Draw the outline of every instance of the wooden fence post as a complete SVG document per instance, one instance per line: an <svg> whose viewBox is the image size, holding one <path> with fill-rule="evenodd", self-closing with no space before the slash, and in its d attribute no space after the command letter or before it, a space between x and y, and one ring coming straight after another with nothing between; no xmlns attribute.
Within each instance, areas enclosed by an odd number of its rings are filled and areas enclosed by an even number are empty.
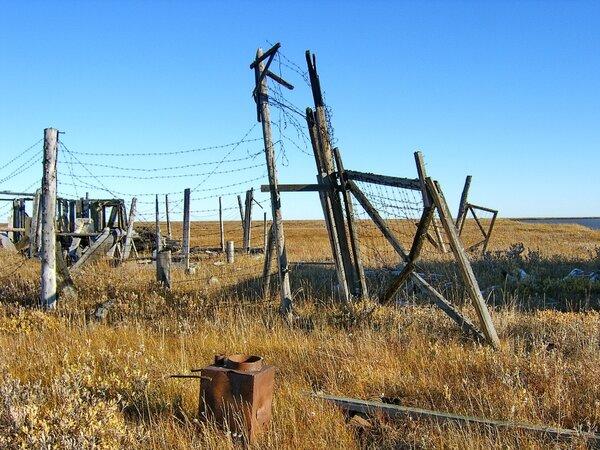
<svg viewBox="0 0 600 450"><path fill-rule="evenodd" d="M129 210L128 226L123 251L121 257L121 261L126 261L129 257L132 246L133 240L134 223L136 216L137 198L133 197L131 201L130 212Z"/></svg>
<svg viewBox="0 0 600 450"><path fill-rule="evenodd" d="M30 239L29 254L29 258L33 258L37 253L39 249L39 244L40 240L39 235L40 231L40 220L41 216L40 211L41 189L36 190L33 200L31 224L29 239Z"/></svg>
<svg viewBox="0 0 600 450"><path fill-rule="evenodd" d="M167 289L171 289L171 250L162 250L157 253L156 263L157 271L157 281L163 285Z"/></svg>
<svg viewBox="0 0 600 450"><path fill-rule="evenodd" d="M226 250L226 260L228 264L230 264L234 263L234 253L235 255L234 241L227 241Z"/></svg>
<svg viewBox="0 0 600 450"><path fill-rule="evenodd" d="M267 232L268 234L267 227L267 214L265 211L263 214L263 254L266 254L267 244L268 239Z"/></svg>
<svg viewBox="0 0 600 450"><path fill-rule="evenodd" d="M251 239L252 213L253 193L253 188L246 192L245 204L244 213L244 219L243 223L244 227L243 242L243 246L246 253L250 253Z"/></svg>
<svg viewBox="0 0 600 450"><path fill-rule="evenodd" d="M219 217L220 239L220 243L221 251L224 252L225 250L225 241L224 224L223 220L222 201L222 197L219 197Z"/></svg>
<svg viewBox="0 0 600 450"><path fill-rule="evenodd" d="M167 230L167 237L168 239L172 239L172 231L170 219L169 210L169 203L168 194L165 194L165 210L166 214Z"/></svg>
<svg viewBox="0 0 600 450"><path fill-rule="evenodd" d="M465 180L465 182L461 196L458 212L456 220L456 228L461 230L462 226L462 222L466 219L466 208L470 186L472 180L472 176L468 175Z"/></svg>
<svg viewBox="0 0 600 450"><path fill-rule="evenodd" d="M281 200L278 185L278 180L275 162L274 144L272 138L267 79L265 75L265 65L261 58L264 52L259 48L256 54L256 61L262 61L257 64L253 63L251 66L255 71L257 105L260 112L259 116L262 126L266 160L270 190L273 224L278 260L279 278L281 293L280 313L290 319L292 312L292 297L290 285L290 279L281 208Z"/></svg>
<svg viewBox="0 0 600 450"><path fill-rule="evenodd" d="M184 206L183 229L182 244L182 248L184 259L184 266L186 271L189 272L190 270L190 213L191 195L191 191L188 187L184 191Z"/></svg>
<svg viewBox="0 0 600 450"><path fill-rule="evenodd" d="M41 207L42 227L41 272L41 287L40 302L42 307L49 309L56 307L57 294L56 293L57 286L56 279L56 236L55 227L56 205L57 174L58 130L51 128L44 129L44 157L43 164L44 170L42 182L42 203Z"/></svg>
<svg viewBox="0 0 600 450"><path fill-rule="evenodd" d="M238 203L240 216L241 222L242 230L244 230L244 212L241 197L240 195L237 195L237 199Z"/></svg>

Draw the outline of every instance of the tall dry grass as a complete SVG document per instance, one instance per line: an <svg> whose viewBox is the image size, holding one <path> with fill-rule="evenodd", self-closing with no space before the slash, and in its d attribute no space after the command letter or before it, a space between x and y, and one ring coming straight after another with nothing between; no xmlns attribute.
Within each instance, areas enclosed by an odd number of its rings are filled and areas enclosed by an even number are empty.
<svg viewBox="0 0 600 450"><path fill-rule="evenodd" d="M499 255L474 262L483 287L502 279L501 270L523 267L540 281L530 285L502 286L502 298L491 312L503 345L498 352L471 342L438 310L419 300L398 308L377 307L371 302L356 306L355 315L339 308L328 294L334 278L332 273L316 268L295 273L296 306L305 326L289 327L278 319L276 296L264 303L256 278L263 260L256 256L240 256L234 266L213 265L210 259L199 260L197 274L189 276L176 268L171 293L156 285L152 266L132 263L114 269L101 262L76 275L77 295L64 295L56 312L46 313L23 306L37 297L39 269L34 261L26 262L15 277L0 281L0 448L235 448L230 436L211 425L197 422L197 381L168 379L169 375L211 363L214 353L258 353L277 368L274 416L270 429L257 448L478 448L505 447L510 448L585 447L587 442L570 440L562 442L526 432L414 420L393 423L382 418L373 421L370 429L355 428L337 408L309 396L312 390L367 399L383 395L405 405L504 419L600 431L600 315L593 306L598 290L560 279L572 265L599 269L600 233L573 226L548 226L499 221L491 247L492 252L508 249L514 242L523 242L530 251L514 259ZM321 222L286 223L288 247L292 260L328 258L328 243ZM546 306L536 297L546 295L552 277L559 281L550 287L565 298L589 295L590 301L575 313ZM113 300L106 321L93 320L92 313L98 303ZM2 278L20 261L16 256L3 253ZM212 241L202 242L195 224L196 245L216 245Z"/></svg>

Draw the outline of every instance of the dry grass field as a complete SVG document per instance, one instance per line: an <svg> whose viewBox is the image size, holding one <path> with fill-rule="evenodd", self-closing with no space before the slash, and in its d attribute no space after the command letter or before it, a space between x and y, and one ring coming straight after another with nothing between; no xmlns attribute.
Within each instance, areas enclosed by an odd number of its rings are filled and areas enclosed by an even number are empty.
<svg viewBox="0 0 600 450"><path fill-rule="evenodd" d="M573 269L600 270L600 231L569 225L535 225L499 220L486 257L473 256L474 269L489 302L502 345L498 352L470 341L444 314L407 290L399 307L378 307L370 300L344 311L331 298L334 274L328 267L297 268L292 274L297 313L305 326L289 327L278 318L277 288L269 301L261 299L259 278L263 265L262 255L238 255L235 265L214 265L223 257L198 253L197 273L186 276L180 268L174 270L172 291L166 292L154 282L154 267L132 261L116 269L100 262L75 275L77 293L65 292L55 312L47 313L29 307L37 299L39 263L28 260L13 277L11 269L22 262L19 256L3 252L0 279L0 448L144 448L171 449L239 447L228 434L197 420L198 381L170 379L169 375L208 365L216 353L245 353L261 355L277 368L273 422L256 448L330 449L335 448L585 448L590 445L584 439L560 441L527 432L415 420L394 423L383 418L372 420L370 428L356 428L338 409L308 395L314 391L366 399L384 396L404 405L479 416L600 432L600 283L582 279L563 279ZM290 261L330 259L329 245L323 224L317 220L285 223ZM193 223L191 245L218 246L216 223ZM427 249L421 268L434 272L448 270L450 261ZM106 320L95 320L92 313L98 304L112 301ZM239 241L239 224L227 223L227 238ZM472 312L457 289L453 298L468 315ZM262 224L253 230L256 245L262 246ZM465 243L476 238L472 223L465 232ZM370 279L371 292L377 292L383 279ZM508 251L518 243L525 245L522 253ZM521 268L528 276L522 280L512 274ZM182 228L175 223L176 237Z"/></svg>

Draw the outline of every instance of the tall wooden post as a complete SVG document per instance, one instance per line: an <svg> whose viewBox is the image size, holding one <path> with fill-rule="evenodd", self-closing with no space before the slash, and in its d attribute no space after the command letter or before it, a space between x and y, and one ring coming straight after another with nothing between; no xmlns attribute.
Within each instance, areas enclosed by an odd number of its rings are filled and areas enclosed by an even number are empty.
<svg viewBox="0 0 600 450"><path fill-rule="evenodd" d="M155 236L156 254L158 259L158 254L162 248L162 243L160 225L159 201L158 195L156 195L155 200Z"/></svg>
<svg viewBox="0 0 600 450"><path fill-rule="evenodd" d="M42 307L50 309L56 307L57 294L56 271L56 245L55 226L56 204L57 174L58 130L51 128L44 129L44 156L43 165L44 171L42 181L42 202L41 206L42 228L41 269L41 287L40 302Z"/></svg>
<svg viewBox="0 0 600 450"><path fill-rule="evenodd" d="M421 188L424 209L428 208L433 204L428 191L426 184L427 173L425 163L421 151L414 152L414 157ZM442 234L433 214L432 223L438 246L442 253L446 253L447 249Z"/></svg>
<svg viewBox="0 0 600 450"><path fill-rule="evenodd" d="M184 191L184 209L183 226L182 247L184 258L184 262L185 270L188 271L190 270L190 215L191 191L188 187Z"/></svg>
<svg viewBox="0 0 600 450"><path fill-rule="evenodd" d="M244 226L243 243L244 250L248 253L250 252L251 242L252 213L253 193L253 189L249 189L246 193L244 213L244 219L243 224Z"/></svg>
<svg viewBox="0 0 600 450"><path fill-rule="evenodd" d="M266 254L267 243L268 239L267 232L268 234L267 225L267 214L265 211L263 214L263 254Z"/></svg>
<svg viewBox="0 0 600 450"><path fill-rule="evenodd" d="M458 212L456 220L456 228L461 230L462 226L462 222L466 216L466 208L470 186L472 180L472 176L468 175L465 180L465 182L461 196Z"/></svg>
<svg viewBox="0 0 600 450"><path fill-rule="evenodd" d="M266 160L270 190L273 224L278 261L278 267L281 296L280 312L288 318L292 312L292 297L290 285L290 280L281 209L281 200L278 185L278 180L275 162L274 143L273 145L270 115L267 78L264 73L265 65L262 61L263 51L259 48L256 54L257 61L261 61L257 64L250 65L255 70L256 90L256 99L258 108L260 113L259 116L262 126Z"/></svg>
<svg viewBox="0 0 600 450"><path fill-rule="evenodd" d="M222 201L222 197L219 197L219 217L220 239L220 243L221 251L224 252L225 250L225 241L224 224L223 220Z"/></svg>
<svg viewBox="0 0 600 450"><path fill-rule="evenodd" d="M349 293L352 289L350 287L355 285L355 280L357 276L354 272L354 267L350 250L349 237L347 232L342 204L338 193L336 189L335 169L329 129L319 78L316 67L316 58L307 50L306 58L312 92L315 105L315 110L314 117L318 141L319 158L317 160L317 166L320 171L319 173L323 175L331 188L327 193L330 199L331 205L331 211L333 218L333 226L336 230L341 260L343 267L346 283L346 289ZM321 166L319 169L319 162Z"/></svg>
<svg viewBox="0 0 600 450"><path fill-rule="evenodd" d="M169 203L168 194L166 194L165 197L165 209L166 213L167 231L167 235L168 239L172 239L172 231L170 219L169 210Z"/></svg>

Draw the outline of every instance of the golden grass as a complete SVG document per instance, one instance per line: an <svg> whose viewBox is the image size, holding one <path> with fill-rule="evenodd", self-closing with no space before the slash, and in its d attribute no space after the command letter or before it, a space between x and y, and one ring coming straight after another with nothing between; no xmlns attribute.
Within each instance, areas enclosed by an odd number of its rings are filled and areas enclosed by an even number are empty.
<svg viewBox="0 0 600 450"><path fill-rule="evenodd" d="M258 353L277 368L273 424L257 448L475 448L506 447L510 448L585 447L585 441L556 442L546 437L518 431L411 420L395 423L381 419L373 421L373 428L365 431L350 426L339 410L308 395L313 390L365 399L382 395L399 399L400 404L460 413L599 431L600 422L600 313L594 312L523 311L517 302L491 312L503 345L498 352L471 342L438 310L422 303L400 308L377 307L367 320L354 322L324 294L311 290L309 280L329 284L333 276L310 272L296 283L298 315L309 318L311 327L289 328L278 319L276 298L260 303L256 277L262 265L262 257L243 256L232 266L213 265L211 260L200 260L197 274L189 277L176 268L172 292L166 294L154 281L153 266L130 263L116 269L100 263L76 275L77 297L65 294L56 313L46 313L18 306L37 295L38 263L27 261L14 280L0 278L0 368L3 379L0 386L0 448L235 448L229 437L213 427L196 421L198 382L166 378L211 363L214 353ZM504 250L519 241L546 257L598 265L600 233L577 226L531 225L500 220L489 250ZM329 259L328 242L321 222L285 223L291 260ZM114 299L107 321L99 323L89 317L95 303ZM194 223L192 245L218 246L218 236L200 236L206 224ZM4 253L0 277L4 277L20 259ZM214 275L219 282L208 283ZM262 245L262 229L257 242Z"/></svg>

